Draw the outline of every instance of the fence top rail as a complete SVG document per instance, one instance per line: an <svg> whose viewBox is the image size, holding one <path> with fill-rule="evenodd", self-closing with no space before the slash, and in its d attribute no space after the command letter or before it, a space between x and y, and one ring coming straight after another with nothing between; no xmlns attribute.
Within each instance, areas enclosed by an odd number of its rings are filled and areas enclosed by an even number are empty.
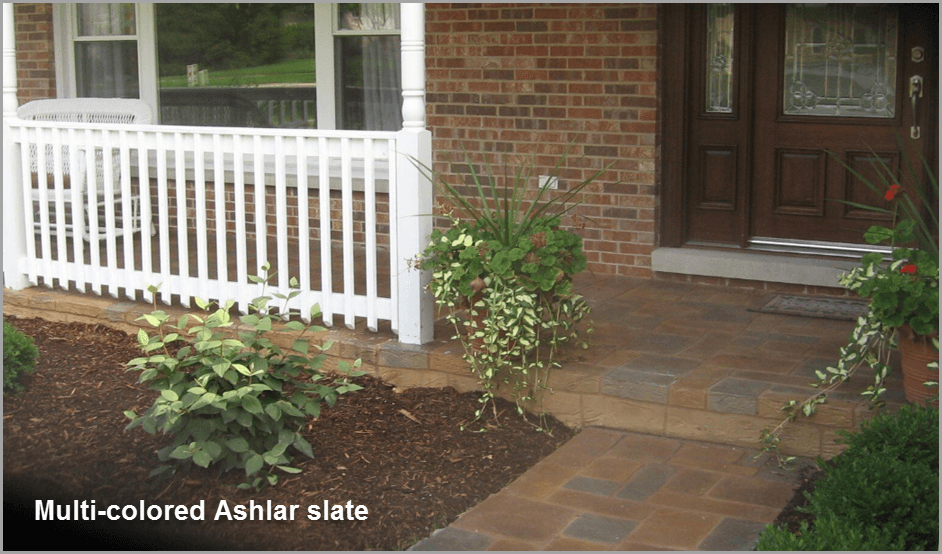
<svg viewBox="0 0 942 554"><path fill-rule="evenodd" d="M136 124L112 124L30 121L12 117L4 119L12 128L62 129L117 131L174 134L226 135L252 137L259 136L263 137L349 139L359 140L370 139L388 140L395 139L398 131L365 131L265 128L219 127L170 125L150 124L146 125Z"/></svg>

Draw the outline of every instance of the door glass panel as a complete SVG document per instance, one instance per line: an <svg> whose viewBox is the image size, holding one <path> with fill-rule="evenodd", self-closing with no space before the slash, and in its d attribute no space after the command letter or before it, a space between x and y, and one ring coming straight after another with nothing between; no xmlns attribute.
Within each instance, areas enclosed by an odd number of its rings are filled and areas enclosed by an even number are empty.
<svg viewBox="0 0 942 554"><path fill-rule="evenodd" d="M786 8L786 25L784 79L784 113L797 115L890 118L895 117L898 30L896 6L874 4L858 5L848 4L789 4Z"/></svg>
<svg viewBox="0 0 942 554"><path fill-rule="evenodd" d="M733 113L733 78L732 71L733 63L734 13L732 4L709 4L707 10L707 46L706 51L707 63L706 113Z"/></svg>

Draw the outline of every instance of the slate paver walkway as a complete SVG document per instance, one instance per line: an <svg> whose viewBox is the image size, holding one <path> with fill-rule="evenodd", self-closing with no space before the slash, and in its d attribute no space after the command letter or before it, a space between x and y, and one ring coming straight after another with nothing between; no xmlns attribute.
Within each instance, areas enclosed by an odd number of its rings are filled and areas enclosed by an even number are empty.
<svg viewBox="0 0 942 554"><path fill-rule="evenodd" d="M765 526L773 521L792 497L800 479L800 468L814 463L808 459L799 459L793 470L782 470L772 456L739 447L599 428L586 428L562 447L533 467L509 486L466 512L456 522L411 547L415 550L751 550Z"/></svg>

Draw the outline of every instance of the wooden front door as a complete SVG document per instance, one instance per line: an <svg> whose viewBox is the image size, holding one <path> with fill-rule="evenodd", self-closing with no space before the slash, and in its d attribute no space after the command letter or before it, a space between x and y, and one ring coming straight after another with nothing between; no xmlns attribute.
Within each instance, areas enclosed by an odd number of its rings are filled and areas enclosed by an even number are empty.
<svg viewBox="0 0 942 554"><path fill-rule="evenodd" d="M843 201L877 205L882 201L847 170L845 164L866 175L877 159L895 169L904 161L898 136L913 160L932 151L937 133L937 5L800 5L748 5L712 4L685 8L684 53L678 56L675 46L668 49L667 61L682 59L684 74L667 69L666 84L684 82L683 118L667 119L664 136L683 132L682 171L666 170L666 200L681 199L683 210L665 209L665 218L679 218L664 228L668 245L696 245L793 251L838 250L851 243L861 243L864 229L887 221ZM668 95L667 108L680 102L678 95ZM671 153L668 139L665 154Z"/></svg>

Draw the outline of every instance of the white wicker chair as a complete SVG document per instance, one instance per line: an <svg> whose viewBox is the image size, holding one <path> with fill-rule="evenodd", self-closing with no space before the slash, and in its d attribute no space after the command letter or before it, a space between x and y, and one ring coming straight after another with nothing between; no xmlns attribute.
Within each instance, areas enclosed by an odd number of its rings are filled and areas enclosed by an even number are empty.
<svg viewBox="0 0 942 554"><path fill-rule="evenodd" d="M134 99L108 98L40 99L26 104L18 109L17 114L20 119L36 121L107 124L150 124L153 120L152 110L145 101ZM85 152L78 152L79 166L75 172L71 171L68 147L64 146L62 150L62 172L64 177L71 182L71 186L79 186L84 201L88 195L85 186ZM106 199L104 192L104 162L101 148L95 150L97 193L98 202L95 213L101 214ZM120 161L118 152L114 151L111 162L115 194L114 199L116 210L122 203L120 187ZM135 195L131 200L131 232L140 231L140 197ZM51 179L55 172L52 146L47 144L45 155L46 174ZM30 154L30 170L33 175L39 174L36 146L32 144ZM34 209L39 212L40 192L35 187L32 191ZM65 195L66 213L70 213L71 194ZM89 240L88 225L83 227L83 239ZM90 224L92 215L86 206L85 212ZM100 233L98 238L105 239L105 233ZM123 229L118 228L117 235L123 234ZM36 227L40 225L36 216ZM72 227L67 220L66 227ZM66 235L73 235L70 229Z"/></svg>

